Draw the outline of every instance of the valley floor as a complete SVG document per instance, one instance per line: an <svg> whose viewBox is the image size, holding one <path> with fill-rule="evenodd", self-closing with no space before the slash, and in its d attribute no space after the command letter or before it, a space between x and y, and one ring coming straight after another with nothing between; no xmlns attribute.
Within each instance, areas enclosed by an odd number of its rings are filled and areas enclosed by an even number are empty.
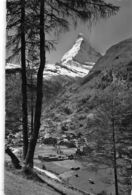
<svg viewBox="0 0 132 195"><path fill-rule="evenodd" d="M110 194L114 195L113 174L113 170L103 165L101 165L97 167L97 164L96 166L87 159L86 162L84 159L76 160L78 159L60 161L44 162L39 161L37 157L38 157L38 154L44 156L50 154L56 154L56 152L53 146L43 145L42 146L38 146L36 147L35 158L35 163L38 167L42 168L42 165L45 165L46 169L55 174L67 183L68 183L74 187L85 192L90 192L94 194L97 194L103 191L105 191L109 194ZM71 154L75 153L74 148L70 148L64 147L62 145L61 150L64 154ZM72 168L77 168L75 167L79 167L80 169L76 171L73 171ZM89 182L89 180L93 180L93 183Z"/></svg>
<svg viewBox="0 0 132 195"><path fill-rule="evenodd" d="M105 191L109 194L114 195L113 170L102 165L97 167L97 165L95 168L94 164L87 160L85 161L80 159L76 160L75 159L71 160L56 161L48 162L43 162L38 159L38 155L46 156L49 154L56 154L55 148L52 146L41 145L37 145L35 153L35 157L34 162L36 167L42 168L44 164L46 169L52 173L54 173L61 179L75 188L82 191L86 192L90 192L94 194L97 194L102 192ZM40 184L30 180L28 180L19 175L14 175L12 172L8 171L10 172L5 171L5 194L8 195L43 195L56 195L60 194L58 193L51 188L45 184ZM65 153L74 153L74 148L70 148L62 147L61 150ZM10 161L10 160L6 154L5 162ZM73 171L72 168L77 168L75 167L79 167L79 170L77 170Z"/></svg>

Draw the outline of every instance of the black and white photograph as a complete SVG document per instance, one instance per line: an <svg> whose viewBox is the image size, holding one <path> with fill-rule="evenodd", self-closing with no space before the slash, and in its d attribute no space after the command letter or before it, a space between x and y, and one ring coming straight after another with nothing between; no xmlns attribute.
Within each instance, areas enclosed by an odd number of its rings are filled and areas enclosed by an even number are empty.
<svg viewBox="0 0 132 195"><path fill-rule="evenodd" d="M5 56L3 60L4 74L4 80L3 84L5 96L3 95L5 105L3 113L1 116L5 116L4 121L4 141L2 145L3 149L4 157L1 161L3 164L3 194L8 195L132 195L132 0L3 0L5 7L5 23L4 36Z"/></svg>

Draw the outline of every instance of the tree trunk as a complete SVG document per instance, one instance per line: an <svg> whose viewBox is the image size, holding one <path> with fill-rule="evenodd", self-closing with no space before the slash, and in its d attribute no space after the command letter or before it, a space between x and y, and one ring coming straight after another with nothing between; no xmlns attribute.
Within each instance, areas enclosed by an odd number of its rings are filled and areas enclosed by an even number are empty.
<svg viewBox="0 0 132 195"><path fill-rule="evenodd" d="M14 153L13 153L9 147L7 147L6 146L5 151L10 157L15 168L17 169L21 169L20 161L18 159Z"/></svg>
<svg viewBox="0 0 132 195"><path fill-rule="evenodd" d="M33 131L34 117L34 103L33 90L32 92L33 88L32 90L33 86L33 74L31 71L31 134Z"/></svg>
<svg viewBox="0 0 132 195"><path fill-rule="evenodd" d="M22 76L22 117L23 133L23 159L25 159L27 153L28 147L28 120L27 113L28 115L27 110L27 86L26 69L26 60L25 53L26 49L25 36L25 0L21 0L21 60Z"/></svg>
<svg viewBox="0 0 132 195"><path fill-rule="evenodd" d="M117 168L116 153L117 153L116 150L116 146L115 131L115 123L114 114L114 110L113 112L114 107L112 107L112 116L113 114L112 119L112 134L113 148L113 162L114 172L115 186L115 195L118 195L119 194L118 189L118 181L117 172Z"/></svg>
<svg viewBox="0 0 132 195"><path fill-rule="evenodd" d="M43 70L44 72L46 58L45 57L45 41L44 24L44 0L40 0L40 64L37 76L37 96L35 109L34 126L33 133L32 133L28 149L28 152L26 158L25 165L28 169L28 167L33 168L33 161L34 153L38 137L40 127L40 123L41 113L42 106L43 90L42 92L43 86Z"/></svg>

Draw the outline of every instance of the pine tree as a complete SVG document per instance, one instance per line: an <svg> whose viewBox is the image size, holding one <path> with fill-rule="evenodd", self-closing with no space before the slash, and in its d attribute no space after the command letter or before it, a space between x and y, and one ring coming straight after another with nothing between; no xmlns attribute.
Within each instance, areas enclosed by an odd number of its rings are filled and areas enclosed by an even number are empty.
<svg viewBox="0 0 132 195"><path fill-rule="evenodd" d="M26 19L25 12L25 8L26 2L25 0L19 1L20 0L16 1L9 0L8 2L7 0L7 32L9 33L8 37L8 41L9 39L7 46L10 47L8 48L13 47L13 55L9 56L9 60L14 56L19 54L20 51L21 55L21 69L22 83L21 81L22 87L21 85L22 93L22 115L23 135L23 159L25 159L28 147L28 120L27 101L27 86L26 67L26 42L25 35L26 37L25 24Z"/></svg>
<svg viewBox="0 0 132 195"><path fill-rule="evenodd" d="M23 122L23 159L27 158L26 157L27 152L28 148L28 119L27 102L27 85L26 68L26 48L25 31L25 18L26 20L25 15L25 0L22 0L21 3L21 61L22 77L22 98L23 96L22 105L22 113L23 113L22 115L23 119L22 124Z"/></svg>
<svg viewBox="0 0 132 195"><path fill-rule="evenodd" d="M18 131L19 128L21 124L22 113L21 104L22 99L21 96L21 84L20 73L14 74L16 73L6 73L6 107L6 114L5 125L6 129L5 136L9 135L11 133L13 134Z"/></svg>

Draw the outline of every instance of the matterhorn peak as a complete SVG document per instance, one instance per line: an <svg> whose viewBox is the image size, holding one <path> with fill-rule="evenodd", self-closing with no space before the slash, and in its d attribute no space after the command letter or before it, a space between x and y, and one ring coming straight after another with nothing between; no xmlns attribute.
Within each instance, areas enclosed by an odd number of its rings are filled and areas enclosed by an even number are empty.
<svg viewBox="0 0 132 195"><path fill-rule="evenodd" d="M65 53L61 60L61 63L66 64L67 62L72 60L78 53L80 49L81 44L83 40L82 34L81 37L79 34L75 42L72 47L69 51Z"/></svg>
<svg viewBox="0 0 132 195"><path fill-rule="evenodd" d="M69 63L71 64L71 61L75 61L79 63L84 64L88 62L96 62L99 57L101 57L100 53L99 53L93 48L92 47L89 40L85 37L83 33L79 33L76 40L73 45L71 49L65 53L61 60L61 62L64 66L65 65Z"/></svg>

